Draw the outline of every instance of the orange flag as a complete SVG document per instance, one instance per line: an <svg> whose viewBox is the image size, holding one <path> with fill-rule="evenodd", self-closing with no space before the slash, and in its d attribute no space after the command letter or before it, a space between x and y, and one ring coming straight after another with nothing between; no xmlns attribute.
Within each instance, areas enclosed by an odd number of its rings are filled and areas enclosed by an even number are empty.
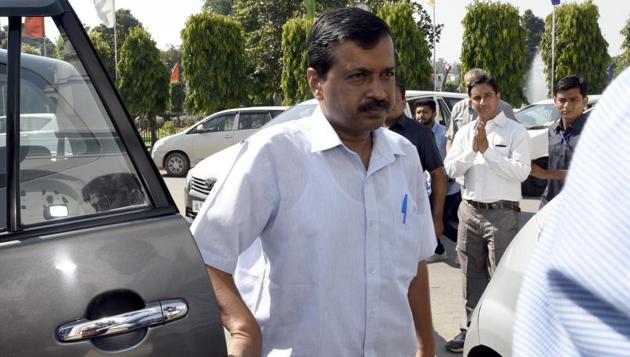
<svg viewBox="0 0 630 357"><path fill-rule="evenodd" d="M24 35L32 38L41 39L45 37L44 21L44 17L25 17L24 25L23 29L24 31Z"/></svg>
<svg viewBox="0 0 630 357"><path fill-rule="evenodd" d="M170 78L171 82L179 82L180 80L180 74L179 63L176 63L173 67L172 69Z"/></svg>

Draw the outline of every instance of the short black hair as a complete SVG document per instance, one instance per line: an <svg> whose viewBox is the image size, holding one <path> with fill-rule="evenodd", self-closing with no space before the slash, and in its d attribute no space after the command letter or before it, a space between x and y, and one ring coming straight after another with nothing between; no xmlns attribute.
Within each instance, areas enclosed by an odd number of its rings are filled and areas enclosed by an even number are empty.
<svg viewBox="0 0 630 357"><path fill-rule="evenodd" d="M435 114L436 110L436 103L433 99L423 98L424 99L420 99L414 102L414 111L420 106L428 106Z"/></svg>
<svg viewBox="0 0 630 357"><path fill-rule="evenodd" d="M572 89L579 88L580 92L583 97L587 95L587 85L584 79L574 75L568 75L559 80L554 86L553 91L554 98L559 91L563 91Z"/></svg>
<svg viewBox="0 0 630 357"><path fill-rule="evenodd" d="M392 36L389 27L382 19L367 11L351 7L332 10L325 13L316 20L307 38L307 51L308 67L315 69L319 78L324 80L335 60L334 51L343 41L351 40L364 49L370 49L376 46L384 36Z"/></svg>
<svg viewBox="0 0 630 357"><path fill-rule="evenodd" d="M490 85L493 89L495 93L499 93L498 86L498 85L495 79L486 75L483 75L478 78L473 80L468 84L467 89L468 96L470 97L471 91L474 87L485 83L486 84Z"/></svg>

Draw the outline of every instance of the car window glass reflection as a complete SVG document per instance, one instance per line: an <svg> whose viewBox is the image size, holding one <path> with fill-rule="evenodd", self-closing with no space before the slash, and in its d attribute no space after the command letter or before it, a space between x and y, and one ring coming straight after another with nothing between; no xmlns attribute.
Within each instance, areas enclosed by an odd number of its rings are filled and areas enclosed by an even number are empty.
<svg viewBox="0 0 630 357"><path fill-rule="evenodd" d="M150 205L149 198L110 119L69 42L65 41L60 51L62 60L36 55L22 54L21 61L20 156L20 201L22 224L28 225L80 216L94 215L125 208ZM6 71L0 81L6 87ZM1 58L6 62L6 50ZM4 207L0 216L6 216ZM3 136L1 143L3 147L5 143Z"/></svg>

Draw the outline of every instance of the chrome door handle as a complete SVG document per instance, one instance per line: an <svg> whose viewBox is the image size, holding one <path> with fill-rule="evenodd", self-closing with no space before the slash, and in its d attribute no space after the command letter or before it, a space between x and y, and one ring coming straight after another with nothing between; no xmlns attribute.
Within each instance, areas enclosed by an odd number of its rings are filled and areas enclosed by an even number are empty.
<svg viewBox="0 0 630 357"><path fill-rule="evenodd" d="M181 299L172 299L149 304L145 308L113 316L90 321L84 319L67 323L59 327L56 332L57 339L62 342L74 342L124 333L130 332L139 329L159 325L182 318L187 314L188 310L186 302Z"/></svg>
<svg viewBox="0 0 630 357"><path fill-rule="evenodd" d="M231 134L227 134L223 136L225 137L224 138L228 139L233 137L233 135Z"/></svg>

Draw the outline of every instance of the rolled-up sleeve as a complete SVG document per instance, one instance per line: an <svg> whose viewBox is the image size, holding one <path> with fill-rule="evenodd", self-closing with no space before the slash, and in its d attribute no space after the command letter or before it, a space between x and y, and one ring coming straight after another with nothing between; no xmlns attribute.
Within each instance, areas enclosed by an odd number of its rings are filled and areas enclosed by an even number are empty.
<svg viewBox="0 0 630 357"><path fill-rule="evenodd" d="M252 243L262 232L277 211L279 199L279 193L271 156L266 154L265 147L253 147L247 140L242 146L235 162L222 182L217 185L202 207L191 227L192 232L205 264L230 274L234 273L239 254L249 247Z"/></svg>

